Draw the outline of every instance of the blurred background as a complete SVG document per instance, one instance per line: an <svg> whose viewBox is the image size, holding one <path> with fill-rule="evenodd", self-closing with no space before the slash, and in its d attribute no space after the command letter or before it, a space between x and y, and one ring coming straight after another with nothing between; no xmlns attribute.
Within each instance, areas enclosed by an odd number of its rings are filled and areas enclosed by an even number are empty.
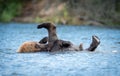
<svg viewBox="0 0 120 76"><path fill-rule="evenodd" d="M14 22L39 23L49 21L60 24L67 24L84 25L115 25L120 25L120 0L0 0L0 22Z"/></svg>

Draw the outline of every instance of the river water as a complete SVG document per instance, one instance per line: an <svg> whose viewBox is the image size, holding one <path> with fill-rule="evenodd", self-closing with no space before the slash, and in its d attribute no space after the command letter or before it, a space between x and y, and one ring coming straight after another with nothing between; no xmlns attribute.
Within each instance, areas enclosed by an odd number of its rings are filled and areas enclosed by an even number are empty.
<svg viewBox="0 0 120 76"><path fill-rule="evenodd" d="M16 53L16 51L21 44L26 41L38 41L44 37L47 36L47 31L44 29L37 29L37 24L31 24L11 23L0 23L0 76L120 76L120 29L94 26L61 26L63 25L57 26L57 33L59 38L64 40L68 40L72 42L77 45L81 43L83 43L84 48L87 48L90 44L92 35L96 35L100 38L101 42L101 43L95 52L85 52L87 51L79 52L72 51L72 52L52 53L45 52L31 53L26 53L22 54Z"/></svg>

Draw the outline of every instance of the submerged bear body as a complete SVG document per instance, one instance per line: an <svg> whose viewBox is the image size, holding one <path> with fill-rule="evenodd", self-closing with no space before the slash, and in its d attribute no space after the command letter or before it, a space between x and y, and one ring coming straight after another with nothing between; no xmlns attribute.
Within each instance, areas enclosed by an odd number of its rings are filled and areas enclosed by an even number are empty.
<svg viewBox="0 0 120 76"><path fill-rule="evenodd" d="M43 49L41 48L44 48L45 45L43 44L37 43L39 42L27 41L29 42L24 42L17 51L19 53L23 53L27 52L25 53L30 52L39 52Z"/></svg>
<svg viewBox="0 0 120 76"><path fill-rule="evenodd" d="M40 42L30 41L24 42L19 48L17 51L19 53L23 53L36 52L47 51L47 47L46 42L47 44L48 37L44 37L44 38L39 41Z"/></svg>
<svg viewBox="0 0 120 76"><path fill-rule="evenodd" d="M36 46L40 46L37 42L33 42L29 41L30 42L24 42L20 47L17 52L21 53L28 52L34 52L32 51L37 52L41 49L37 48L36 47Z"/></svg>

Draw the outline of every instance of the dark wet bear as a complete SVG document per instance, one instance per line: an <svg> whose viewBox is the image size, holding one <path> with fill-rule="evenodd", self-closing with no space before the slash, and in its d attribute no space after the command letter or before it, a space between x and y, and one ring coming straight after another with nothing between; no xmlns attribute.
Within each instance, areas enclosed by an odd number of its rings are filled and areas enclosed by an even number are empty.
<svg viewBox="0 0 120 76"><path fill-rule="evenodd" d="M43 28L44 28L48 30L48 37L43 38L40 42L27 42L23 43L17 52L23 53L26 52L36 52L47 51L51 52L56 51L81 51L83 50L94 51L100 43L100 41L98 37L96 36L92 36L92 43L91 43L89 48L85 49L84 50L82 44L81 44L78 46L73 45L70 41L67 41L58 39L56 32L56 26L52 23L43 23L37 26L39 27L37 27L38 29Z"/></svg>
<svg viewBox="0 0 120 76"><path fill-rule="evenodd" d="M96 36L92 36L92 43L91 43L89 48L85 49L84 50L82 45L81 43L79 46L77 46L73 45L70 41L66 41L58 39L56 32L56 28L55 24L51 23L47 22L49 23L43 23L37 26L39 27L36 28L41 29L39 28L44 28L48 30L48 45L47 43L48 47L48 50L51 51L67 51L65 50L70 51L82 51L83 50L93 51L97 48L100 43L100 41L98 37Z"/></svg>

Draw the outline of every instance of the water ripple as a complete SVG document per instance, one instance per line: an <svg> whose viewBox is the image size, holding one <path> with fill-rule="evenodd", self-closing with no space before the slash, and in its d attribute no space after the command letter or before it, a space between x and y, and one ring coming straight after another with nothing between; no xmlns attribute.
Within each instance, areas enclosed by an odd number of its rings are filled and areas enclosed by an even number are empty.
<svg viewBox="0 0 120 76"><path fill-rule="evenodd" d="M38 41L45 36L47 36L47 31L43 29L40 30L36 29L37 25L38 24L26 24L14 23L10 23L8 24L0 24L0 72L0 76L89 76L120 76L120 71L119 73L120 67L120 46L119 48L120 30L118 29L113 29L100 27L90 26L58 26L57 30L58 34L59 37L65 40L69 40L73 42L74 44L78 44L83 43L84 47L84 48L88 47L91 41L91 37L92 35L96 35L100 37L101 41L101 45L97 48L95 52L89 52L85 51L79 52L71 51L73 52L62 52L48 53L44 52L34 53L28 53L22 54L16 53L16 51L21 44L25 41L30 41L30 40L34 41Z"/></svg>

